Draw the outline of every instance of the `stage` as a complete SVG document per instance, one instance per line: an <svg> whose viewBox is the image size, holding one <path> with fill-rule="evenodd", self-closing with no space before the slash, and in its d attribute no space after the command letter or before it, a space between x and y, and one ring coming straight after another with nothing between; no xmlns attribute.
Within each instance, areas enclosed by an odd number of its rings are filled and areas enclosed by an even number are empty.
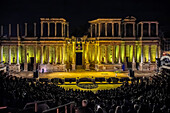
<svg viewBox="0 0 170 113"><path fill-rule="evenodd" d="M89 78L102 77L106 78L113 77L120 78L124 77L128 77L128 73L126 72L122 73L108 72L95 72L87 71L83 71L81 72L59 72L47 73L43 73L39 74L39 78L50 78L48 79L57 78L62 78L60 79L69 78Z"/></svg>
<svg viewBox="0 0 170 113"><path fill-rule="evenodd" d="M80 71L63 72L59 72L43 73L39 73L39 78L49 78L47 79L59 78L64 80L66 78L77 78L75 79L86 78L95 79L96 77L100 78L101 77L105 77L103 78L107 79L111 77L114 77L120 79L120 78L129 77L128 75L128 71L124 72L100 72L92 71L78 70ZM77 85L73 83L66 83L61 85L60 83L59 86L65 88L63 89L67 90L71 89L76 90L89 91L93 91L95 93L99 90L107 90L116 88L122 85L121 84L119 81L118 84L110 84L106 82L105 83L103 82L104 83L99 83L97 87L95 88L90 89L82 88ZM16 76L26 78L33 78L33 73L32 71L28 71L26 72L22 71L22 72L14 74ZM136 71L135 74L136 77L140 77L144 76L146 77L150 75L152 75L156 72L145 72Z"/></svg>

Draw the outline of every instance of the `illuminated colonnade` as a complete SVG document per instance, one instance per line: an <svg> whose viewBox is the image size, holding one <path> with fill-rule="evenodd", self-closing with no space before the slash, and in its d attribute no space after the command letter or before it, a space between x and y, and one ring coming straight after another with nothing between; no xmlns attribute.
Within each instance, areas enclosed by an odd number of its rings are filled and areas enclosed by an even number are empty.
<svg viewBox="0 0 170 113"><path fill-rule="evenodd" d="M120 42L120 44L118 43L112 42L114 43L110 45L108 44L102 44L98 45L97 41L95 44L92 43L91 47L89 42L86 42L85 57L86 60L84 61L87 63L93 64L94 63L100 65L104 64L105 65L123 64L127 65L127 59L128 57L128 62L132 63L134 69L136 69L136 63L142 64L145 63L150 63L148 64L156 63L155 57L156 58L157 58L161 55L158 55L160 50L160 47L156 43L150 44L141 45L140 42L134 41L136 42L131 42L131 44L126 44L126 42ZM93 59L92 54L94 54L96 58Z"/></svg>
<svg viewBox="0 0 170 113"><path fill-rule="evenodd" d="M110 45L99 45L96 43L92 44L92 45L88 42L86 42L85 49L85 59L84 59L86 64L90 63L105 64L117 64L126 63L126 57L128 57L128 61L134 63L138 62L139 63L153 63L155 62L155 58L157 58L160 56L159 54L160 49L158 45L153 45L129 44L127 45L124 43L117 44L117 43ZM35 68L37 63L44 64L63 64L68 63L71 61L72 64L75 64L75 58L76 60L75 51L75 45L73 41L73 44L68 45L48 46L50 45L28 46L30 45L22 46L1 46L1 61L3 61L7 64L9 60L9 64L15 64L20 65L20 63L24 63L25 68L24 69L26 72L27 64L31 62L30 59L32 56L34 59L34 70ZM69 48L72 47L72 50Z"/></svg>
<svg viewBox="0 0 170 113"><path fill-rule="evenodd" d="M69 24L70 23L66 22L66 20L62 18L57 18L59 19L55 18L49 18L51 19L47 18L41 18L41 37L45 36L44 35L44 31L43 33L44 28L44 24L47 23L48 35L49 38L50 36L50 32L51 28L50 30L50 24L53 24L54 22L54 29L55 33L54 31L54 37L57 37L57 31L58 27L57 29L57 24L61 24L61 37L69 37ZM67 27L67 32L66 30Z"/></svg>
<svg viewBox="0 0 170 113"><path fill-rule="evenodd" d="M159 23L157 21L142 21L137 24L137 27L139 29L139 25L140 25L141 32L140 35L142 37L144 36L144 30L145 30L145 32L147 32L145 33L147 36L151 37L154 36L154 34L152 33L152 29L153 29L152 27L151 24L155 25L155 36L157 36L158 37L158 25ZM148 27L148 29L147 29L148 31L147 31L144 29L144 24L147 24ZM139 32L139 31L138 31ZM147 33L147 34L146 33Z"/></svg>
<svg viewBox="0 0 170 113"><path fill-rule="evenodd" d="M101 36L101 32L103 31L102 27L104 26L104 30L105 28L104 33L105 35L103 36L107 37L108 35L108 24L111 24L111 32L113 33L111 33L113 37L115 36L115 32L114 28L115 24L118 24L118 37L122 36L121 35L121 18L118 18L114 19L99 19L91 21L88 22L91 23L90 28L90 33L91 37L98 37L96 36L100 37ZM94 34L93 36L93 32L94 30Z"/></svg>
<svg viewBox="0 0 170 113"><path fill-rule="evenodd" d="M125 62L125 58L128 57L129 62L133 62L134 61L139 63L142 62L155 62L155 58L159 55L156 55L159 53L157 45L144 45L143 48L144 53L143 57L141 57L141 45L126 45L126 52L125 51L125 46L124 44L120 45L122 44L118 45L101 45L96 48L98 49L93 49L90 47L86 48L85 58L87 63L92 62L96 62L105 64L110 63L110 64L121 63ZM94 60L92 56L91 58L92 52L95 56L94 52L98 54L96 59ZM108 52L108 49L111 48L111 51ZM150 49L144 49L145 48L149 47L148 48L150 47ZM100 53L100 51L105 51L102 53ZM144 61L145 59L146 57L146 61ZM87 47L89 44L86 46ZM152 50L151 48L152 46ZM124 54L126 53L126 55ZM142 58L142 60L140 59ZM96 45L97 47L97 44ZM149 53L146 53L147 52Z"/></svg>
<svg viewBox="0 0 170 113"><path fill-rule="evenodd" d="M154 21L142 21L136 24L136 18L133 17L129 18L129 17L122 20L121 18L107 19L98 19L91 21L89 21L90 25L90 37L82 38L80 42L78 42L82 44L82 64L88 71L91 65L107 67L112 66L112 67L117 66L121 67L123 63L126 65L128 56L128 61L135 65L131 66L134 68L136 63L140 63L142 68L142 64L154 64L156 58L161 57L161 51L158 34L158 22ZM75 41L75 38L69 38L69 26L68 22L64 19L60 18L41 18L41 34L38 38L36 35L37 33L36 29L38 24L34 23L34 27L33 37L28 37L28 26L26 22L25 25L24 37L20 37L21 33L19 24L16 25L17 37L11 37L11 24L9 24L8 36L14 40L9 40L3 39L3 35L5 35L3 26L1 26L1 35L2 39L0 48L1 52L1 61L4 61L4 63L9 63L9 65L15 65L19 66L24 63L24 70L27 71L28 69L28 64L34 61L33 67L34 71L39 63L42 70L45 66L50 67L51 65L53 69L57 65L63 66L66 65L67 69L75 70L77 52L76 47L77 41ZM61 24L61 33L59 33L57 29L58 29L58 23ZM45 36L44 29L47 28L47 36ZM53 33L51 24L53 24L54 31ZM45 22L48 26L43 26ZM54 33L54 36L50 35ZM59 35L57 34L61 34L61 38ZM7 43L5 42L10 41ZM148 39L151 38L151 40Z"/></svg>

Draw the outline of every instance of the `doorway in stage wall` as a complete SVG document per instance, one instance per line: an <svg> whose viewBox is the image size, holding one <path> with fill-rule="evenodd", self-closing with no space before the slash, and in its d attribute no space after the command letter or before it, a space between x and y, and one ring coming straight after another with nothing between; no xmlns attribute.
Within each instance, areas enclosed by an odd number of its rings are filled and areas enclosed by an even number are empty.
<svg viewBox="0 0 170 113"><path fill-rule="evenodd" d="M82 52L76 52L76 65L82 65Z"/></svg>
<svg viewBox="0 0 170 113"><path fill-rule="evenodd" d="M34 58L35 57L30 57L30 63L28 63L28 71L33 71Z"/></svg>

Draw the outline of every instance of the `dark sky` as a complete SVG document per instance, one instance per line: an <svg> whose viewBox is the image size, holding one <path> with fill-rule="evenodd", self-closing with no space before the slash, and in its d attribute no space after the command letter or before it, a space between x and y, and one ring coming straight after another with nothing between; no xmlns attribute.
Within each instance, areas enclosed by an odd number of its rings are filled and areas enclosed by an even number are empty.
<svg viewBox="0 0 170 113"><path fill-rule="evenodd" d="M42 17L61 17L65 18L68 22L70 22L71 29L74 29L76 27L87 24L89 20L100 18L113 17L122 17L124 18L129 15L135 16L138 20L155 20L159 21L161 26L169 26L170 24L170 5L167 0L152 0L100 0L0 0L0 14L1 12L0 20L0 24L18 23L27 22L39 22L39 18Z"/></svg>

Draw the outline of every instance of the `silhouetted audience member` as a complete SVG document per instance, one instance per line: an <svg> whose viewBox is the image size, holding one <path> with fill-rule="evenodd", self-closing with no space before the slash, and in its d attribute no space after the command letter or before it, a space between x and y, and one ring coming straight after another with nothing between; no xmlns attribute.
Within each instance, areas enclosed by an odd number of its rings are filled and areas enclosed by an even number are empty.
<svg viewBox="0 0 170 113"><path fill-rule="evenodd" d="M88 107L88 101L86 100L82 100L82 106L78 108L78 109L77 113L93 113L92 109Z"/></svg>

